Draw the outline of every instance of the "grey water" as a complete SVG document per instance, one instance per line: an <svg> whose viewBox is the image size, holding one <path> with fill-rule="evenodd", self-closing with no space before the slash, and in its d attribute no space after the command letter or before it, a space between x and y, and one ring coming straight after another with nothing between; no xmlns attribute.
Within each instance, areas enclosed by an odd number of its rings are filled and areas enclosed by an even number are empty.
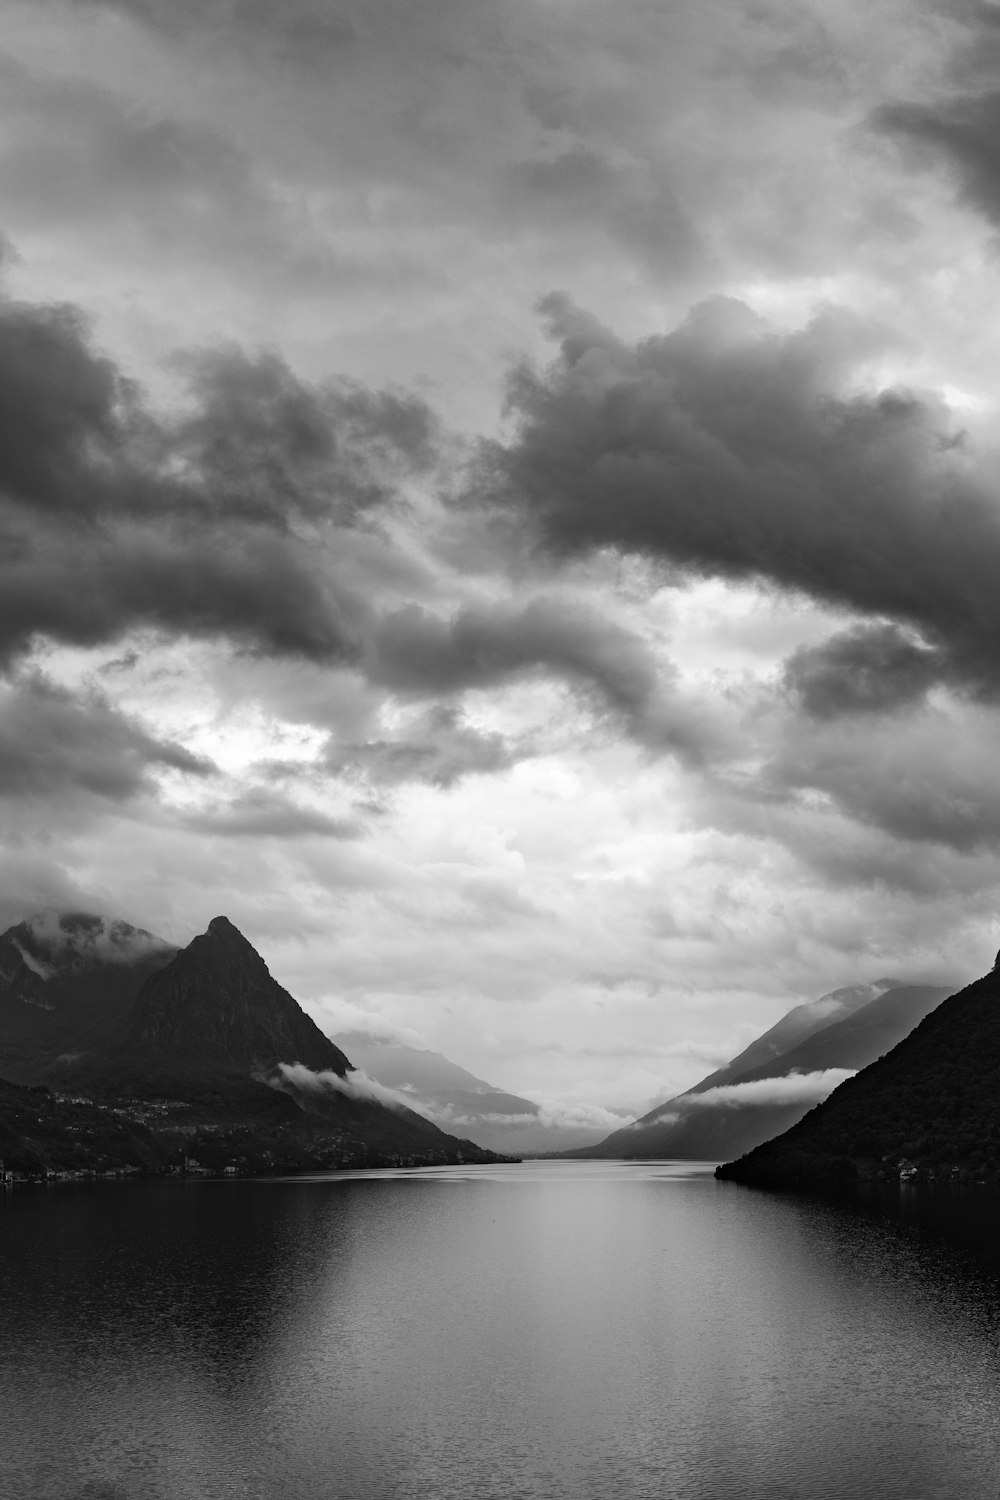
<svg viewBox="0 0 1000 1500"><path fill-rule="evenodd" d="M972 1194L962 1212L903 1190L865 1204L810 1201L715 1181L709 1168L680 1163L544 1163L266 1180L158 1181L18 1188L0 1193L0 1498L7 1500L522 1500L984 1500L1000 1495L1000 1320L992 1216ZM949 1238L949 1223L964 1217L966 1239Z"/></svg>

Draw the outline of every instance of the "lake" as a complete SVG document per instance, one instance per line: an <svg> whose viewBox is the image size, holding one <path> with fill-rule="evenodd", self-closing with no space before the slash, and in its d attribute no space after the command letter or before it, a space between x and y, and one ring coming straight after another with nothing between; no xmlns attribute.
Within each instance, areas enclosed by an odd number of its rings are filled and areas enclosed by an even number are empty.
<svg viewBox="0 0 1000 1500"><path fill-rule="evenodd" d="M398 1500L932 1500L994 1500L1000 1488L1000 1334L992 1214L974 1188L956 1196L962 1239L949 1238L954 1209L924 1189L872 1189L864 1207L768 1194L713 1179L710 1168L684 1163L540 1162L517 1165L265 1180L199 1180L20 1187L0 1192L0 1495L3 1500Z"/></svg>

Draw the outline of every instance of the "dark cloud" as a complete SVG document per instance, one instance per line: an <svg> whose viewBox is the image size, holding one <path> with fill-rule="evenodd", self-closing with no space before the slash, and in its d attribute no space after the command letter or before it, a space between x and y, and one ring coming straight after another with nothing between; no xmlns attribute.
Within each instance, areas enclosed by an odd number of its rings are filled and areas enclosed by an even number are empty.
<svg viewBox="0 0 1000 1500"><path fill-rule="evenodd" d="M766 771L766 782L783 792L804 793L815 800L816 794L855 821L911 844L939 844L965 854L1000 848L1000 776L993 756L977 740L966 744L949 721L933 719L913 731L903 744L895 732L887 735L836 733L826 726L821 734L790 732L785 743Z"/></svg>
<svg viewBox="0 0 1000 1500"><path fill-rule="evenodd" d="M352 522L367 509L390 502L403 475L430 470L438 456L439 429L428 407L407 392L371 391L346 380L316 387L299 379L277 355L265 352L253 358L237 348L214 350L176 361L188 374L193 405L190 416L172 425L163 435L172 458L189 466L199 487L211 494L213 506L283 524L298 515Z"/></svg>
<svg viewBox="0 0 1000 1500"><path fill-rule="evenodd" d="M225 639L249 650L328 661L349 659L356 654L365 607L346 587L327 582L305 543L281 539L264 530L246 531L205 522L180 526L122 526L111 533L103 528L81 538L20 527L5 558L0 559L0 647L9 657L28 650L39 635L58 642L89 646L116 641L129 629L145 625L172 634Z"/></svg>
<svg viewBox="0 0 1000 1500"><path fill-rule="evenodd" d="M497 733L480 731L469 724L459 710L450 705L438 704L428 709L395 736L331 747L326 761L335 772L360 776L376 785L385 786L405 782L421 782L445 788L472 774L491 774L505 769L531 752L522 746L516 746Z"/></svg>
<svg viewBox="0 0 1000 1500"><path fill-rule="evenodd" d="M73 308L33 306L0 301L0 645L9 664L40 639L90 647L119 641L135 628L227 642L251 653L349 666L383 689L411 698L447 698L537 672L567 682L647 744L694 752L702 733L670 696L671 671L639 637L591 609L557 597L464 606L446 618L417 603L392 607L421 571L404 550L387 540L386 523L407 514L400 497L408 480L434 470L444 440L424 403L395 390L373 392L349 382L304 383L273 353L252 357L231 347L186 355L175 363L188 381L185 403L165 416L150 408L141 390L93 348L85 325ZM408 764L418 776L445 784L465 771L509 764L508 749L445 718L427 723L409 749L367 749L367 763L392 779Z"/></svg>
<svg viewBox="0 0 1000 1500"><path fill-rule="evenodd" d="M92 516L110 506L128 504L128 497L122 494L122 454L137 437L132 422L135 391L110 362L88 346L83 318L69 306L34 306L7 301L0 305L0 494L6 502L41 511L63 511L70 517ZM12 535L5 517L5 540Z"/></svg>
<svg viewBox="0 0 1000 1500"><path fill-rule="evenodd" d="M186 377L188 401L182 413L167 419L150 411L138 386L93 348L84 318L70 305L40 306L5 299L0 304L0 491L6 501L36 510L59 511L75 521L126 516L140 521L242 518L286 529L295 516L351 522L360 510L391 498L391 484L405 473L427 471L436 457L437 424L425 404L404 392L372 392L349 380L314 386L299 379L277 355L265 351L253 357L236 348L218 348L175 357L174 366Z"/></svg>
<svg viewBox="0 0 1000 1500"><path fill-rule="evenodd" d="M77 697L37 672L24 675L0 689L0 796L13 800L55 797L85 793L120 803L151 788L151 773L159 768L197 776L207 776L215 769L210 762L175 743L154 736L93 691Z"/></svg>
<svg viewBox="0 0 1000 1500"><path fill-rule="evenodd" d="M656 687L657 667L650 651L638 637L589 608L555 599L537 598L523 604L507 603L463 607L446 621L413 604L386 617L377 631L371 675L401 693L449 693L487 686L540 667L597 688L609 704L630 715L641 711Z"/></svg>
<svg viewBox="0 0 1000 1500"><path fill-rule="evenodd" d="M91 346L83 321L72 307L36 307L8 300L0 304L0 654L9 658L28 649L36 636L87 646L114 640L136 625L200 637L225 637L250 650L330 661L355 659L371 608L337 559L349 556L351 528L391 498L401 474L424 469L431 462L433 424L421 403L391 392L371 393L352 383L309 388L272 354L253 359L229 350L186 359L192 390L187 409L166 419L150 411L137 388Z"/></svg>
<svg viewBox="0 0 1000 1500"><path fill-rule="evenodd" d="M1000 225L1000 86L1000 9L994 0L931 0L930 8L943 24L940 30L939 75L934 89L921 97L895 100L876 109L870 120L876 130L899 145L903 163L915 169L940 169L953 181L960 198L995 226Z"/></svg>
<svg viewBox="0 0 1000 1500"><path fill-rule="evenodd" d="M908 144L917 163L941 165L952 173L965 200L994 224L1000 224L1000 90L992 89L984 92L956 95L931 104L899 103L884 107L873 117L878 128Z"/></svg>
<svg viewBox="0 0 1000 1500"><path fill-rule="evenodd" d="M534 673L567 682L592 703L602 717L611 715L633 739L656 752L669 751L696 762L710 753L718 732L696 703L686 701L676 689L674 665L654 652L639 636L584 605L552 596L463 607L447 619L413 604L385 616L373 634L366 663L369 678L400 695L417 697L448 696L497 685Z"/></svg>
<svg viewBox="0 0 1000 1500"><path fill-rule="evenodd" d="M256 788L217 806L184 817L184 824L195 831L228 838L278 838L283 840L308 837L356 838L360 831L356 822L332 817L318 810L302 806L283 795L264 788Z"/></svg>
<svg viewBox="0 0 1000 1500"><path fill-rule="evenodd" d="M836 606L913 625L932 648L947 650L951 670L983 692L1000 688L1000 591L1000 510L994 490L975 470L975 453L953 426L946 409L929 397L893 389L872 395L857 392L857 370L890 342L880 331L835 310L824 311L801 331L779 335L741 303L722 298L700 305L677 331L629 347L563 298L549 298L543 306L561 340L561 356L545 374L523 366L513 377L508 395L517 433L508 444L488 447L480 470L478 501L531 523L544 550L563 557L608 547L645 554L692 576L765 581Z"/></svg>
<svg viewBox="0 0 1000 1500"><path fill-rule="evenodd" d="M776 882L785 855L799 871L812 871L832 896L839 891L861 891L903 894L920 902L952 902L968 911L989 911L995 906L998 868L994 816L989 805L997 789L984 765L970 807L954 796L949 800L957 821L945 816L946 798L939 796L929 765L901 764L902 757L883 744L856 742L850 747L842 744L824 757L801 743L783 758L773 760L752 786L734 779L697 788L692 802L699 826L717 829L727 839L749 839L755 867L774 867ZM934 816L915 817L922 796L936 808ZM983 807L994 828L976 828L979 809ZM824 908L819 900L814 919L822 924ZM937 755L946 754L943 740Z"/></svg>
<svg viewBox="0 0 1000 1500"><path fill-rule="evenodd" d="M799 699L807 714L822 720L846 713L882 713L910 707L922 700L931 686L947 671L939 654L915 642L906 632L893 625L858 626L837 634L817 646L799 649L785 664L784 680L786 688Z"/></svg>

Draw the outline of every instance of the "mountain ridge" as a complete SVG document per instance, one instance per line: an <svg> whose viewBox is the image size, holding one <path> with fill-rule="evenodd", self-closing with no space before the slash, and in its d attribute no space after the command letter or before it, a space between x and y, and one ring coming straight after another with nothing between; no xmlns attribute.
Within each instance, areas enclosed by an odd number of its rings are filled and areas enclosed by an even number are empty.
<svg viewBox="0 0 1000 1500"><path fill-rule="evenodd" d="M495 1154L444 1132L420 1114L384 1102L269 971L264 959L226 917L217 917L182 950L161 944L151 973L143 963L110 965L128 981L107 1005L104 1022L79 1050L52 1053L34 1063L35 1077L21 1087L44 1087L60 1108L90 1109L86 1124L72 1123L76 1141L62 1141L51 1109L37 1117L42 1140L26 1143L28 1159L76 1157L72 1148L100 1138L103 1155L117 1151L111 1117L152 1157L167 1161L177 1156L179 1139L196 1139L200 1155L219 1160L224 1152L248 1170L284 1168L497 1159ZM0 954L16 972L7 987L8 1010L33 1011L20 994L27 988L29 1002L54 982L11 958L18 940L0 935ZM7 1126L0 1119L0 1154L16 1155L20 1148L12 1119L33 1119L13 1079L9 1082ZM19 1050L0 1023L0 1076ZM85 994L96 971L98 985L109 981L109 965L83 966Z"/></svg>
<svg viewBox="0 0 1000 1500"><path fill-rule="evenodd" d="M1000 971L996 969L947 997L891 1050L845 1082L791 1128L716 1169L719 1177L762 1186L805 1187L852 1181L862 1176L898 1175L902 1163L906 1172L956 1174L1000 1182Z"/></svg>
<svg viewBox="0 0 1000 1500"><path fill-rule="evenodd" d="M207 1059L256 1071L272 1069L281 1062L302 1064L314 1071L345 1076L352 1064L271 974L263 958L226 917L214 917L203 932L144 982L137 996L128 1031L120 1040L121 1049L153 1047L191 1065L203 1065Z"/></svg>
<svg viewBox="0 0 1000 1500"><path fill-rule="evenodd" d="M175 946L131 924L81 912L38 912L0 934L0 1070L17 1083L39 1082L46 1065L60 1054L89 1049L123 1022L143 982L178 951Z"/></svg>
<svg viewBox="0 0 1000 1500"><path fill-rule="evenodd" d="M848 987L795 1008L726 1065L683 1093L659 1105L638 1120L614 1132L592 1148L583 1148L574 1154L585 1156L718 1160L738 1156L792 1125L816 1100L802 1095L806 1084L794 1083L795 1078L812 1078L815 1090L829 1090L840 1079L826 1075L867 1065L903 1036L949 993L945 986L904 985L898 981L879 980L870 985ZM774 1038L799 1037L785 1052L773 1054ZM763 1089L740 1091L748 1084L774 1081L771 1099ZM771 1052L767 1060L746 1068L747 1059L758 1058Z"/></svg>
<svg viewBox="0 0 1000 1500"><path fill-rule="evenodd" d="M873 982L838 988L811 1002L803 1002L791 1008L773 1025L722 1067L687 1090L686 1094L699 1092L733 1082L747 1070L770 1063L817 1032L853 1014L889 989L902 986L902 982L894 979L880 979Z"/></svg>
<svg viewBox="0 0 1000 1500"><path fill-rule="evenodd" d="M535 1101L488 1083L441 1053L358 1030L334 1034L333 1040L352 1056L370 1077L411 1097L414 1109L425 1112L444 1129L470 1131L487 1147L504 1153L549 1155L590 1144L597 1132L594 1127L576 1121L565 1111L546 1110Z"/></svg>

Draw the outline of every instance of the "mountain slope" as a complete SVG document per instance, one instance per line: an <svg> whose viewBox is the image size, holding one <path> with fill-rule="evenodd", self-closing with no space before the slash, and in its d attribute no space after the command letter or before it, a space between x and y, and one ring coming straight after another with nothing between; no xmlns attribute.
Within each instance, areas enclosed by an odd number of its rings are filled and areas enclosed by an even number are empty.
<svg viewBox="0 0 1000 1500"><path fill-rule="evenodd" d="M279 1062L298 1063L315 1071L329 1071L343 1077L351 1066L345 1054L329 1040L285 989L273 979L263 959L226 917L215 917L206 930L143 984L127 1024L114 1046L119 1053L152 1053L176 1066L237 1068L248 1073L272 1070Z"/></svg>
<svg viewBox="0 0 1000 1500"><path fill-rule="evenodd" d="M305 1165L358 1164L375 1160L436 1161L490 1158L472 1143L447 1135L430 1121L404 1107L389 1107L273 977L263 959L225 917L216 917L207 930L148 977L118 1023L83 1051L59 1055L46 1068L43 1080L66 1095L90 1100L159 1133L199 1134L202 1155L226 1140L247 1159Z"/></svg>
<svg viewBox="0 0 1000 1500"><path fill-rule="evenodd" d="M369 1077L411 1099L413 1108L429 1116L444 1129L471 1133L478 1142L494 1150L518 1154L566 1150L591 1142L597 1132L585 1124L576 1124L526 1098L512 1094L486 1082L438 1052L387 1041L362 1030L336 1034L333 1039Z"/></svg>
<svg viewBox="0 0 1000 1500"><path fill-rule="evenodd" d="M86 1050L123 1023L143 983L176 954L176 948L142 929L91 914L45 912L27 919L0 935L0 1075L22 1082L36 1082L59 1054Z"/></svg>
<svg viewBox="0 0 1000 1500"><path fill-rule="evenodd" d="M736 1078L751 1069L767 1066L815 1033L851 1015L901 983L893 979L881 979L870 983L841 988L818 999L795 1006L722 1068L708 1076L686 1092L695 1093L734 1082Z"/></svg>
<svg viewBox="0 0 1000 1500"><path fill-rule="evenodd" d="M739 1155L789 1127L841 1080L843 1071L864 1067L897 1043L949 993L946 987L900 985L892 981L877 981L875 985L837 991L810 1005L798 1007L721 1070L606 1139L588 1155L718 1160ZM774 1053L775 1041L799 1038L782 1053Z"/></svg>
<svg viewBox="0 0 1000 1500"><path fill-rule="evenodd" d="M906 1159L925 1169L947 1167L995 1179L1000 1175L1000 971L996 970L946 999L887 1054L858 1073L783 1134L719 1169L719 1175L751 1183L798 1186L848 1179Z"/></svg>
<svg viewBox="0 0 1000 1500"><path fill-rule="evenodd" d="M794 1072L806 1073L838 1068L860 1069L890 1050L950 994L948 986L898 986L889 990L851 1014L822 1028L769 1063L744 1070L733 1079L733 1083L746 1083Z"/></svg>

